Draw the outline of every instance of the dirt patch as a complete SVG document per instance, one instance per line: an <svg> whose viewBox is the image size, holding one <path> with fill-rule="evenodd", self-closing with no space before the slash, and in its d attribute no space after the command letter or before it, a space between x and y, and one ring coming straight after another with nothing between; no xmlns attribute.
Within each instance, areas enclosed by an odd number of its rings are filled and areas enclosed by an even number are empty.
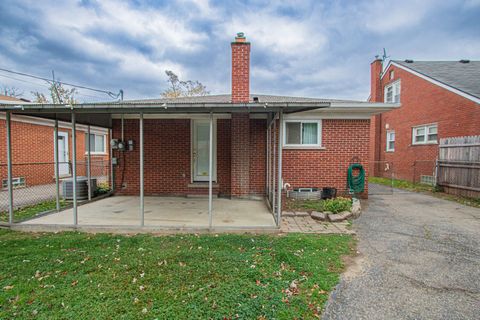
<svg viewBox="0 0 480 320"><path fill-rule="evenodd" d="M351 255L341 257L345 268L342 276L345 280L349 280L359 276L363 274L367 267L368 263L366 257L362 254L355 250Z"/></svg>

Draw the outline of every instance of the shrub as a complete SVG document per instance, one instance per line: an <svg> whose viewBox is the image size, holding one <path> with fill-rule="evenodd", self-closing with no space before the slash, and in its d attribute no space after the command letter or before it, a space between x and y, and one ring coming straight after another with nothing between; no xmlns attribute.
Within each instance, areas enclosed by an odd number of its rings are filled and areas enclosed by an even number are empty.
<svg viewBox="0 0 480 320"><path fill-rule="evenodd" d="M336 197L338 198L331 199L327 199L323 201L323 210L325 211L329 211L333 213L338 213L344 211L350 211L352 206L352 200L348 198L340 197Z"/></svg>
<svg viewBox="0 0 480 320"><path fill-rule="evenodd" d="M96 194L99 195L109 193L111 189L108 183L106 182L101 182L103 183L99 183L96 190Z"/></svg>

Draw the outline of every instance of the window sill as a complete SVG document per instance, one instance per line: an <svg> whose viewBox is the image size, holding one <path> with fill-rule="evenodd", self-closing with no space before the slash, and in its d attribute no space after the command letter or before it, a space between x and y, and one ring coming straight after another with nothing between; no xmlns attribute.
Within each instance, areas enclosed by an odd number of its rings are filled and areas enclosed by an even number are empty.
<svg viewBox="0 0 480 320"><path fill-rule="evenodd" d="M384 152L389 153L393 153L396 151L394 150L387 150Z"/></svg>
<svg viewBox="0 0 480 320"><path fill-rule="evenodd" d="M438 145L438 142L430 142L426 143L413 143L409 146L425 146Z"/></svg>
<svg viewBox="0 0 480 320"><path fill-rule="evenodd" d="M300 145L296 146L291 145L287 145L282 147L284 148L282 149L287 150L293 150L297 149L302 150L306 150L310 149L315 150L325 150L326 148L322 146L304 146Z"/></svg>

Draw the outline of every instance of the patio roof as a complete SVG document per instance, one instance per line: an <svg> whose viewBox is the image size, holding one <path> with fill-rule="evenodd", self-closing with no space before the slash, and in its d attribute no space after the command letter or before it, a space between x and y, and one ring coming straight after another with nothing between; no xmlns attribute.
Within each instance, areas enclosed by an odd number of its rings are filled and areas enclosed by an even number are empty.
<svg viewBox="0 0 480 320"><path fill-rule="evenodd" d="M361 101L282 96L262 95L251 94L249 103L231 103L231 95L214 95L195 97L184 97L172 99L151 99L118 101L112 102L82 103L72 105L60 104L41 104L24 102L8 103L0 102L0 111L11 111L12 113L65 121L70 121L72 110L76 115L76 122L83 124L111 128L111 114L179 114L242 113L273 114L281 111L285 114L289 114L331 107L360 111L360 109L370 110L374 109L378 112L385 111L393 107L382 103L373 103Z"/></svg>
<svg viewBox="0 0 480 320"><path fill-rule="evenodd" d="M285 113L292 113L306 111L321 108L326 108L330 106L330 102L323 100L278 102L281 100L266 102L232 103L224 100L225 96L219 96L191 97L172 99L135 100L127 101L106 102L92 103L83 103L71 105L59 104L17 103L0 103L0 111L11 111L12 113L65 121L70 121L72 112L75 112L77 123L97 126L111 128L111 114L194 114L227 113L261 113L266 114L279 112L281 110Z"/></svg>

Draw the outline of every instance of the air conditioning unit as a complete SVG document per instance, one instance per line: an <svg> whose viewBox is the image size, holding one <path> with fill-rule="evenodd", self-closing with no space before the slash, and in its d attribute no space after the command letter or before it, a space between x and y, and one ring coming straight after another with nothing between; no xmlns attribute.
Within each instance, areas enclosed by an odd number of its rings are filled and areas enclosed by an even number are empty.
<svg viewBox="0 0 480 320"><path fill-rule="evenodd" d="M77 200L83 200L88 199L88 181L87 177L81 176L76 178L76 194ZM62 193L63 199L68 200L73 200L73 178L68 178L66 179L62 179ZM92 177L90 181L91 183L91 197L93 197L96 189L97 183L97 179Z"/></svg>

